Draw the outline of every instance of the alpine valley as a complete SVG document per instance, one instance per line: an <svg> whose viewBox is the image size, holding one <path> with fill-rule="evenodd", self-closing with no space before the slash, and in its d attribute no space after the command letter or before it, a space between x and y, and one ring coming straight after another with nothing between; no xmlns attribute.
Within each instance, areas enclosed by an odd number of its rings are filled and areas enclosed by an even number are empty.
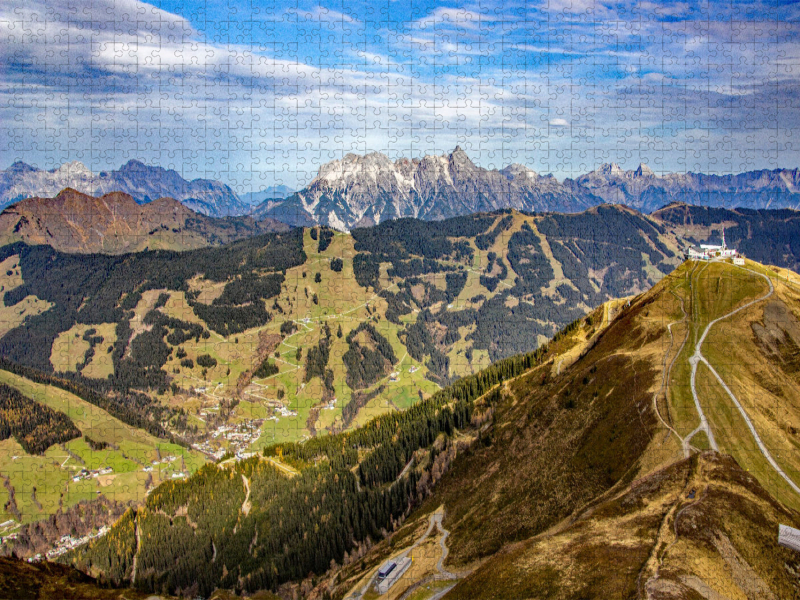
<svg viewBox="0 0 800 600"><path fill-rule="evenodd" d="M369 599L800 598L800 555L777 544L778 524L800 527L800 275L800 212L763 207L793 203L790 172L762 172L763 187L732 177L657 177L643 167L632 173L609 167L563 184L515 166L499 171L482 170L458 148L450 156L393 162L376 154L324 166L313 183L297 194L268 200L249 216L217 218L192 212L189 203L100 189L95 197L70 189L18 202L0 214L0 504L0 597L12 597L37 585L36 597L115 598L149 597ZM727 245L748 256L742 266L726 260L685 261L688 245L719 241L723 228ZM734 193L747 208L694 206L693 186L725 207ZM307 224L289 228L289 213Z"/></svg>

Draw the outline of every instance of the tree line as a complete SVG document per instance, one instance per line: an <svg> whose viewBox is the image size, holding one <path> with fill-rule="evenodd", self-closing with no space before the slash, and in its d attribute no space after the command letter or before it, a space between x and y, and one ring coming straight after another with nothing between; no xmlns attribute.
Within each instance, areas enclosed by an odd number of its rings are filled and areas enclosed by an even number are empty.
<svg viewBox="0 0 800 600"><path fill-rule="evenodd" d="M54 444L63 443L81 436L81 432L67 415L29 398L7 384L0 384L0 441L13 436L28 454L41 454Z"/></svg>

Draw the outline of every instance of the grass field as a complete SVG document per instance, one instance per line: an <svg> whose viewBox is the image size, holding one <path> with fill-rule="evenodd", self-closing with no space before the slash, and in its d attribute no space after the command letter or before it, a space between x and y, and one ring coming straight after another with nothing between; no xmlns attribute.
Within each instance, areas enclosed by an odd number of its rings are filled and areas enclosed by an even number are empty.
<svg viewBox="0 0 800 600"><path fill-rule="evenodd" d="M776 291L771 298L748 307L736 314L717 323L710 329L701 351L743 407L769 452L782 468L796 483L800 482L800 441L795 433L800 426L800 399L794 374L781 365L782 357L768 353L757 341L754 326L775 331L776 340L786 339L781 327L791 328L791 314L800 314L800 293L793 292L776 278L773 270L748 261L748 271L722 261L695 265L688 278L678 279L672 290L684 298L690 318L688 342L675 363L670 379L669 393L670 409L676 430L683 436L695 429L700 422L690 388L690 357L694 354L696 342L710 322L751 301L764 296L769 290L767 283L752 270L770 276ZM697 369L696 385L698 396L720 450L731 454L743 468L753 474L768 491L788 506L800 509L800 499L784 479L777 474L762 453L738 408L708 368L702 362ZM700 449L710 448L706 434L702 432L691 439L692 445ZM775 323L765 317L765 306L782 315Z"/></svg>
<svg viewBox="0 0 800 600"><path fill-rule="evenodd" d="M112 323L103 323L105 324L93 325L77 324L68 330L59 334L53 344L50 361L55 371L60 372L76 371L78 365L83 363L85 352L90 348L90 343L83 338L85 333L90 330L95 330L94 336L102 338L102 342L96 345L94 354L89 362L81 372L87 377L103 379L113 373L113 363L108 349L116 342L116 326Z"/></svg>
<svg viewBox="0 0 800 600"><path fill-rule="evenodd" d="M97 442L106 442L110 447L97 451L92 450L82 437L61 445L52 446L41 456L28 455L13 438L0 443L0 473L8 477L14 489L17 506L22 515L22 522L32 522L47 517L61 506L65 509L82 500L95 498L100 494L122 501L143 499L146 491L145 484L150 474L155 485L185 467L187 472L195 472L205 461L202 455L156 438L145 432L122 423L104 411L63 390L30 381L5 371L0 371L0 382L16 388L29 397L69 416L82 433ZM96 469L108 466L114 470L106 477L91 478L75 482L71 478L82 469ZM171 455L177 458L171 463L154 466L152 473L145 473L142 468L158 458L159 451L162 457ZM8 497L8 491L2 487L0 498L4 505ZM15 517L9 512L0 511L6 519Z"/></svg>

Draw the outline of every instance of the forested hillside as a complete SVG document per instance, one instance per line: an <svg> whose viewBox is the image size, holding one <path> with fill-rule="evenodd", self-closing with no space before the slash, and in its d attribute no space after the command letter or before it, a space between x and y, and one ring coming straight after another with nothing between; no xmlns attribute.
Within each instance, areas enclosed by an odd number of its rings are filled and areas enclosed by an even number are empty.
<svg viewBox="0 0 800 600"><path fill-rule="evenodd" d="M798 370L785 353L798 334L797 318L777 310L783 304L796 316L800 295L796 275L767 269L749 261L745 270L725 263L686 263L653 289L625 303L607 307L615 316L608 327L592 331L604 310L564 331L577 345L555 350L553 360L536 366L503 385L476 442L456 456L431 493L391 536L343 567L333 569L317 583L314 593L335 598L362 598L374 593L378 566L407 555L413 559L412 568L386 597L527 599L550 598L791 598L800 594L798 554L777 544L778 523L800 527L800 497L780 475L799 481L793 431L775 425L800 420L791 386ZM769 438L776 462L771 465L753 446L754 435L745 423L731 428L730 421L740 410L716 382L710 366L697 372L699 402L717 439L692 436L702 416L689 395L690 359L696 351L692 330L703 332L716 317L724 318L739 308L732 336L730 320L712 326L703 353L743 403L762 438ZM788 400L779 418L764 396L775 393ZM735 369L731 354L749 357L753 367ZM770 324L778 314L784 314L785 337ZM766 330L774 331L773 342L766 342Z"/></svg>
<svg viewBox="0 0 800 600"><path fill-rule="evenodd" d="M207 595L217 587L231 587L248 591L273 588L285 582L303 578L310 573L324 573L333 561L341 563L349 552L369 539L376 540L426 494L432 484L431 470L440 470L456 448L455 436L466 433L482 423L500 397L498 385L542 362L549 354L544 347L533 353L503 361L483 372L460 381L405 412L379 417L360 429L303 443L269 446L261 456L223 466L207 465L186 482L168 482L151 493L142 507L126 513L109 534L70 558L74 565L93 573L100 573L118 583L131 583L142 590ZM295 465L300 474L288 475L275 465Z"/></svg>
<svg viewBox="0 0 800 600"><path fill-rule="evenodd" d="M54 444L63 443L80 436L81 433L68 416L26 397L17 390L6 385L0 383L0 442L13 436L28 454L40 454Z"/></svg>
<svg viewBox="0 0 800 600"><path fill-rule="evenodd" d="M63 253L48 247L16 243L0 249L0 292L8 319L0 341L0 355L9 363L93 391L123 420L200 441L212 427L199 413L221 405L217 426L236 415L251 420L255 413L286 422L269 436L294 439L323 430L336 431L391 409L404 409L450 382L506 356L531 351L565 325L611 297L636 293L652 285L677 264L675 241L659 225L628 209L608 206L577 215L525 215L510 211L459 217L436 223L405 218L344 235L325 227L256 236L222 247L177 252L153 251L116 255ZM211 389L221 401L206 403L203 392Z"/></svg>
<svg viewBox="0 0 800 600"><path fill-rule="evenodd" d="M776 545L777 524L800 525L799 500L776 484L776 477L763 466L745 451L738 460L698 439L684 433L700 419L693 404L685 403L687 346L693 326L707 327L711 313L723 317L740 306L754 324L762 313L768 330L774 309L764 298L759 272L772 279L779 302L800 307L800 291L780 282L778 274L749 262L744 274L729 264L685 264L654 288L627 301L609 302L565 328L535 352L499 361L484 371L461 379L405 411L383 415L358 428L301 442L268 445L259 456L205 467L189 480L163 484L138 508L130 510L105 537L68 557L70 564L140 590L207 596L220 586L238 593L267 589L286 597L336 598L395 597L418 592L419 598L521 598L644 597L683 598L699 590L734 597L794 597L800 590L794 574L800 565L795 554ZM701 397L722 448L742 449L741 432L725 430L726 404L706 382ZM412 556L413 566L387 596L373 591L378 566L400 556ZM778 356L760 328L738 334L735 344L765 357ZM748 404L763 434L782 447L794 434L784 431L778 439L756 405ZM778 457L791 478L799 473L792 457ZM708 355L729 378L718 352ZM787 383L796 367L781 363ZM704 292L709 285L721 290L716 298ZM800 414L792 409L785 417L795 423Z"/></svg>
<svg viewBox="0 0 800 600"><path fill-rule="evenodd" d="M404 409L462 375L470 374L504 357L533 350L561 328L607 300L646 291L680 263L686 240L699 240L725 218L729 224L728 242L766 255L779 265L793 264L792 211L726 211L696 208L667 208L650 218L619 205L604 205L579 214L525 214L509 211L460 217L437 222L401 218L343 235L325 227L257 236L222 247L179 252L151 251L116 256L60 253L45 246L11 245L0 250L0 281L5 325L0 330L0 354L7 360L90 388L117 405L119 416L132 411L174 434L198 441L233 415L242 419L277 418L258 442L261 449L270 440L293 440L325 430L335 432L391 409ZM221 406L212 423L200 413Z"/></svg>
<svg viewBox="0 0 800 600"><path fill-rule="evenodd" d="M650 288L681 262L679 239L670 225L619 206L604 206L576 215L506 212L460 217L435 223L403 219L345 234L323 227L258 236L223 247L178 252L152 251L124 255L72 254L20 243L0 249L0 351L4 370L73 394L124 423L181 445L194 456L185 469L176 458L166 476L184 477L198 466L198 455L210 461L237 454L243 456L321 435L334 435L363 426L380 416L409 410L460 377L471 375L507 356L534 351L562 328L613 297L627 298ZM139 479L122 491L123 476L102 492L142 494L149 484L145 465L124 463ZM46 469L34 477L38 498L58 498L63 484ZM75 464L50 463L66 478ZM87 451L89 442L71 441L65 445ZM24 519L41 513L34 503Z"/></svg>

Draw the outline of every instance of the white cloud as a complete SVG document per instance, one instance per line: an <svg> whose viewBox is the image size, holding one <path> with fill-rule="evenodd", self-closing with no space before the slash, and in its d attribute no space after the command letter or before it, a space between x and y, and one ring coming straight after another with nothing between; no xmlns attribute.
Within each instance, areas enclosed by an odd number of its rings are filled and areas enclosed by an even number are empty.
<svg viewBox="0 0 800 600"><path fill-rule="evenodd" d="M407 156L450 149L467 138L483 153L520 152L535 144L532 168L543 173L565 167L571 154L606 145L633 152L662 143L666 152L695 143L684 133L691 128L706 129L705 143L715 135L715 123L725 122L729 138L733 128L774 130L800 118L785 114L796 102L789 92L798 88L796 64L800 64L800 28L792 23L661 22L656 15L634 22L601 19L611 10L594 1L549 2L541 5L567 16L551 20L517 19L519 8L504 4L457 9L438 8L424 17L373 34L354 16L317 7L292 13L295 24L320 23L314 30L334 39L318 57L290 48L286 39L267 39L265 44L219 43L195 31L187 20L137 0L97 0L84 4L76 0L15 0L0 5L0 137L8 141L0 151L0 168L17 158L44 157L52 164L74 159L74 152L89 152L94 171L117 166L127 157L183 161L193 174L236 179L238 165L250 165L244 170L302 179L333 154L370 149ZM788 106L782 114L768 108L754 114L751 105L768 106ZM584 146L576 148L572 135L589 130ZM568 17L592 10L593 20ZM277 26L264 24L264 34L274 35ZM560 167L548 166L549 157L558 155ZM676 7L672 20L684 14Z"/></svg>

